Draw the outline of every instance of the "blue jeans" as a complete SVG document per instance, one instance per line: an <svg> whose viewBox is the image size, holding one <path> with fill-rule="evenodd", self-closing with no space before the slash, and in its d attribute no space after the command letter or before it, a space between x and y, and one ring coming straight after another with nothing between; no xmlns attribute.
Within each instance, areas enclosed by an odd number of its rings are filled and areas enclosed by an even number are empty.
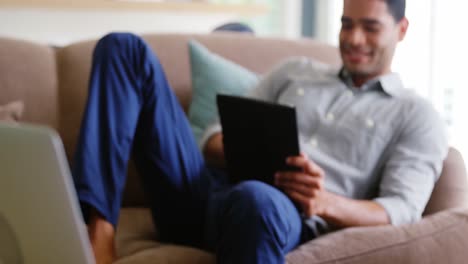
<svg viewBox="0 0 468 264"><path fill-rule="evenodd" d="M159 232L159 239L165 242L183 244L211 250L216 253L218 263L284 263L284 256L300 243L303 226L300 215L293 203L278 189L258 181L246 181L236 185L229 185L225 173L208 168L196 143L185 114L166 79L162 66L155 55L144 41L135 35L124 33L113 33L102 38L95 47L88 97L73 167L73 174L78 196L86 219L91 206L113 225L117 225L129 157L133 155L150 204L153 218Z"/></svg>

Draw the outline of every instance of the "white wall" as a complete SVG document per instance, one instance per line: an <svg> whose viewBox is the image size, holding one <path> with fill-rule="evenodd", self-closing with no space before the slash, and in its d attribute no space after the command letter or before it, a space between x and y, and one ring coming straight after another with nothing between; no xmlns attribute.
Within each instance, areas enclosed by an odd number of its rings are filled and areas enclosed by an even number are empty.
<svg viewBox="0 0 468 264"><path fill-rule="evenodd" d="M0 8L0 36L19 38L48 44L63 45L79 40L94 38L101 36L106 33L112 31L131 31L136 33L153 32L183 32L202 33L209 32L218 25L231 20L236 19L236 15L230 14L213 14L180 12L134 12L112 11L75 11L52 9L38 9Z"/></svg>
<svg viewBox="0 0 468 264"><path fill-rule="evenodd" d="M242 20L246 17L232 13L224 12L215 13L211 12L165 11L130 11L80 10L36 8L0 8L0 36L4 36L24 39L37 42L58 45L63 45L80 40L96 38L112 31L129 31L137 33L153 32L160 33L168 32L193 33L207 33L217 26L227 22ZM277 26L279 36L284 37L296 38L300 36L301 28L301 6L302 0L280 0L282 13L278 18L278 24L269 26ZM266 14L260 14L249 18L258 19L265 18Z"/></svg>
<svg viewBox="0 0 468 264"><path fill-rule="evenodd" d="M288 0L283 3L284 7L283 22L284 27L282 35L283 37L292 38L297 38L301 36L302 18L301 19L302 11L301 13L302 7L302 0Z"/></svg>

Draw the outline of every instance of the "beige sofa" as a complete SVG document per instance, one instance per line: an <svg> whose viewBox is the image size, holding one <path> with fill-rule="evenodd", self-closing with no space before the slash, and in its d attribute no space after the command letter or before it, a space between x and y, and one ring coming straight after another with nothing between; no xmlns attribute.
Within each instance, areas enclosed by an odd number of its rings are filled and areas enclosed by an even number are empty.
<svg viewBox="0 0 468 264"><path fill-rule="evenodd" d="M359 228L351 228L330 234L304 244L286 256L289 263L468 263L468 209L468 197L467 176L460 154L452 148L444 165L443 175L437 184L422 221L414 224L397 227L391 226ZM62 138L69 158L73 155L87 92L88 75L90 71L91 54L96 40L78 43L59 48L0 37L0 105L19 99L25 103L25 110L22 121L47 125L57 130ZM231 34L195 35L152 35L144 36L154 50L158 53L169 79L183 107L187 109L191 99L191 85L187 41L191 38L197 39L211 50L256 72L263 73L276 63L288 56L299 55L309 56L337 66L340 60L336 49L310 40L292 40L265 38ZM141 187L131 163L117 238L118 263L215 263L213 254L196 249L157 243L157 228L153 227Z"/></svg>

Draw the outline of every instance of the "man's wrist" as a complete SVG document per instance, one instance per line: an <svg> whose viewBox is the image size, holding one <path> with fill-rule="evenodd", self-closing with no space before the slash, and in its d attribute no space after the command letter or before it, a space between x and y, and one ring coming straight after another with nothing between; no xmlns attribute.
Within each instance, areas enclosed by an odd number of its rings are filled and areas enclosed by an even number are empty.
<svg viewBox="0 0 468 264"><path fill-rule="evenodd" d="M321 195L321 199L317 206L317 215L326 221L328 221L328 219L332 218L334 209L334 207L338 201L335 200L337 200L335 196L331 193L325 190Z"/></svg>

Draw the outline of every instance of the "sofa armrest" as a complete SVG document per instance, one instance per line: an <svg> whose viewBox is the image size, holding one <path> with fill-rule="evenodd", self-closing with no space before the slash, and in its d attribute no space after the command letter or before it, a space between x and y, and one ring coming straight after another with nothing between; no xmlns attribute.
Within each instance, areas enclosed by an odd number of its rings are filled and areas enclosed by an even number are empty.
<svg viewBox="0 0 468 264"><path fill-rule="evenodd" d="M425 216L451 208L462 207L468 207L468 179L464 161L460 152L456 148L451 147L443 164L443 169L440 178L436 183L430 199L423 214Z"/></svg>
<svg viewBox="0 0 468 264"><path fill-rule="evenodd" d="M351 228L336 232L308 242L287 255L287 263L291 264L308 263L330 263L365 264L369 263L390 264L398 263L407 264L423 263L428 264L451 263L465 263L468 258L468 225L468 208L457 208L443 211L429 216L414 224L398 226L387 226Z"/></svg>

